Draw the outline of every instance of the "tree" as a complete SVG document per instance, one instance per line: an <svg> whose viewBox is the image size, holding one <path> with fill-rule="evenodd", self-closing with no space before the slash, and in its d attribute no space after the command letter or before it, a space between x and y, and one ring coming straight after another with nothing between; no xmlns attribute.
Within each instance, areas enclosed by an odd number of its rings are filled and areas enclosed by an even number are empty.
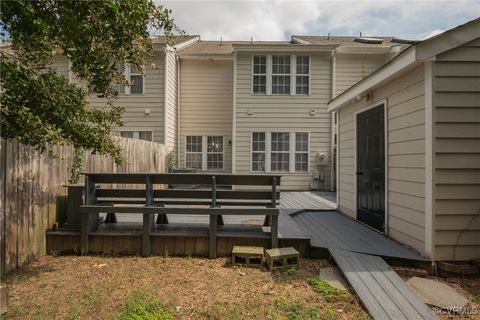
<svg viewBox="0 0 480 320"><path fill-rule="evenodd" d="M3 46L0 52L0 101L1 105L0 130L2 138L8 140L16 138L23 144L34 146L43 152L48 150L48 146L56 144L73 145L78 152L76 168L81 160L81 150L90 150L95 153L112 156L117 164L122 163L121 149L111 137L111 126L122 125L121 116L123 108L114 104L117 94L113 85L120 83L129 84L122 72L118 71L117 65L128 63L140 70L153 56L153 47L150 32L161 30L170 38L175 31L180 31L171 17L171 11L161 6L157 6L150 0L61 1L49 0L33 1L1 1L0 22L2 40L8 39L9 47ZM72 84L65 78L57 74L49 65L56 54L64 54L71 62L71 70L85 85ZM107 101L103 109L89 109L87 101L88 87Z"/></svg>

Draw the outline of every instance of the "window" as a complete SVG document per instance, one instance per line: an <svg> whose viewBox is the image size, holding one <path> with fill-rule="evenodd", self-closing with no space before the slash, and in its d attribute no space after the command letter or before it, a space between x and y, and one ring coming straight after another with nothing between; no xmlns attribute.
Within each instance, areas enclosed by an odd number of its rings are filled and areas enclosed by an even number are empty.
<svg viewBox="0 0 480 320"><path fill-rule="evenodd" d="M290 137L290 133L284 132L271 132L271 171L289 171L289 163Z"/></svg>
<svg viewBox="0 0 480 320"><path fill-rule="evenodd" d="M251 141L251 172L309 172L309 132L252 132Z"/></svg>
<svg viewBox="0 0 480 320"><path fill-rule="evenodd" d="M120 134L121 137L125 138L138 139L148 141L152 141L152 132L150 131L121 131Z"/></svg>
<svg viewBox="0 0 480 320"><path fill-rule="evenodd" d="M207 136L207 170L223 170L223 162L224 156L223 152L224 148L223 140L223 136Z"/></svg>
<svg viewBox="0 0 480 320"><path fill-rule="evenodd" d="M265 172L266 170L265 166L266 162L266 132L252 132L252 161L251 165L252 171L257 172Z"/></svg>
<svg viewBox="0 0 480 320"><path fill-rule="evenodd" d="M308 172L308 161L309 151L308 132L296 132L295 135L295 172Z"/></svg>
<svg viewBox="0 0 480 320"><path fill-rule="evenodd" d="M202 136L186 136L186 168L202 169Z"/></svg>
<svg viewBox="0 0 480 320"><path fill-rule="evenodd" d="M120 94L126 93L125 92L125 86L121 83L114 85L114 89ZM118 63L116 65L118 73L119 72L125 74L125 66L122 64Z"/></svg>
<svg viewBox="0 0 480 320"><path fill-rule="evenodd" d="M140 70L137 70L133 65L130 69L130 76L129 80L131 85L129 88L130 90L130 94L143 94L143 76Z"/></svg>
<svg viewBox="0 0 480 320"><path fill-rule="evenodd" d="M267 65L266 56L254 56L253 61L253 75L252 92L255 94L266 94L266 85L267 69Z"/></svg>
<svg viewBox="0 0 480 320"><path fill-rule="evenodd" d="M308 95L309 93L309 56L297 56L296 59L296 94L299 95Z"/></svg>
<svg viewBox="0 0 480 320"><path fill-rule="evenodd" d="M272 56L272 94L290 94L290 56Z"/></svg>

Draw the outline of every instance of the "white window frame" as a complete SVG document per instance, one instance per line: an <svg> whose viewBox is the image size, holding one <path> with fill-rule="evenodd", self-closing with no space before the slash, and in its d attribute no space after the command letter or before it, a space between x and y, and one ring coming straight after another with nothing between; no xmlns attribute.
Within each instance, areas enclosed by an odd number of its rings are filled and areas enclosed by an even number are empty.
<svg viewBox="0 0 480 320"><path fill-rule="evenodd" d="M202 155L201 160L201 165L202 171L205 164L206 159L204 159L204 145L205 140L203 136L199 135L187 135L189 136L185 136L185 165L187 168L187 155L190 154L200 154ZM201 137L201 143L202 149L200 152L196 151L194 152L188 151L187 144L188 137ZM196 168L194 169L199 169L197 168Z"/></svg>
<svg viewBox="0 0 480 320"><path fill-rule="evenodd" d="M309 162L310 154L310 133L306 131L294 131L292 135L294 139L293 145L294 143L293 158L293 170L294 172L303 173L308 173L310 170L310 160ZM307 134L307 151L297 151L296 148L296 134L299 133L303 133ZM295 159L297 154L306 154L307 156L307 170L305 171L297 171L296 168L296 159Z"/></svg>
<svg viewBox="0 0 480 320"><path fill-rule="evenodd" d="M260 130L256 131L252 131L250 137L250 172L255 173L283 173L287 172L290 173L302 174L306 174L310 173L310 156L311 152L310 133L309 131L285 131L279 130L265 131ZM271 132L280 133L289 133L289 171L275 171L271 170ZM254 171L252 166L253 156L253 133L265 133L265 171ZM296 133L306 133L308 141L308 152L296 152ZM307 153L307 171L295 171L295 153Z"/></svg>
<svg viewBox="0 0 480 320"><path fill-rule="evenodd" d="M146 141L154 141L154 132L149 130L120 130L119 132L119 136L122 137L122 132L132 132L133 134L133 139L136 139ZM148 140L140 139L139 134L140 136L140 132L150 132L151 136L151 140Z"/></svg>
<svg viewBox="0 0 480 320"><path fill-rule="evenodd" d="M205 167L207 167L203 170L210 171L224 171L225 169L225 137L222 135L209 135L204 137L205 143L205 148L202 147L202 150L205 150L206 156ZM210 137L221 137L222 139L222 152L208 152L208 138ZM213 169L208 169L208 155L211 154L221 154L222 156L222 168L218 169L219 168Z"/></svg>
<svg viewBox="0 0 480 320"><path fill-rule="evenodd" d="M303 96L310 96L311 94L311 56L307 54L303 55L301 54L297 54L299 55L295 55L295 59L294 78L295 78L294 82L295 86L294 95ZM301 74L298 76L308 76L308 94L301 93L297 93L296 90L296 85L297 71L296 73L297 67L297 58L298 56L303 57L308 57L309 62L308 67L308 74Z"/></svg>
<svg viewBox="0 0 480 320"><path fill-rule="evenodd" d="M268 149L267 145L268 137L268 132L262 131L252 131L250 135L250 172L255 172L260 173L264 172L264 173L268 172L267 169L267 159ZM265 142L264 140L265 146L264 151L254 151L253 148L253 139L254 133L263 133L265 136ZM264 166L265 170L262 171L258 170L253 170L253 156L254 152L259 154L263 153L264 155L264 162L265 162Z"/></svg>
<svg viewBox="0 0 480 320"><path fill-rule="evenodd" d="M272 58L274 56L287 56L286 54L282 55L283 54L270 54L266 55L260 54L252 54L251 59L251 95L256 96L268 96L272 95L277 96L294 96L305 97L311 95L311 73L312 59L311 55L307 54L290 54L290 94L272 94L272 71L273 73ZM266 72L266 93L253 93L253 79L254 75L264 75L262 74L254 74L254 56L266 56L266 61L267 65ZM309 57L309 69L308 74L301 74L308 77L308 94L296 94L296 64L297 56L305 56ZM275 74L278 75L288 75L286 74Z"/></svg>
<svg viewBox="0 0 480 320"><path fill-rule="evenodd" d="M277 55L272 55L272 61L270 66L271 70L271 95L279 96L286 95L292 95L292 55L280 54ZM273 77L275 76L282 77L286 77L286 76L290 77L289 89L289 93L273 93ZM289 73L278 73L274 74L273 71L273 56L278 57L289 57L290 68Z"/></svg>
<svg viewBox="0 0 480 320"><path fill-rule="evenodd" d="M252 55L252 59L251 63L252 67L251 90L251 95L262 96L267 95L268 93L268 55L261 55L256 54ZM266 88L265 89L265 93L258 93L254 92L254 77L257 76L265 76L265 84ZM265 69L265 73L255 73L254 69L255 63L255 57L265 57L266 62Z"/></svg>
<svg viewBox="0 0 480 320"><path fill-rule="evenodd" d="M124 90L126 95L131 95L129 94L136 95L144 95L145 93L145 69L143 65L143 67L144 73L139 72L135 73L132 73L132 69L131 65L127 64L125 68L125 72L124 74L126 79L131 83L132 81L131 76L133 75L142 77L142 92L140 93L131 93L131 86L125 86L125 88Z"/></svg>
<svg viewBox="0 0 480 320"><path fill-rule="evenodd" d="M187 154L191 153L192 154L201 154L202 156L201 171L225 171L225 157L226 137L223 135L209 135L207 136L195 134L190 134L185 137L185 142L184 146L185 146L184 152L185 160L185 166L187 166ZM208 152L208 137L222 137L223 146L222 151L222 169L208 169L208 154L221 154L218 152ZM202 145L202 152L187 152L187 138L192 136L201 137Z"/></svg>
<svg viewBox="0 0 480 320"><path fill-rule="evenodd" d="M292 172L292 154L291 156L292 150L292 133L287 131L277 130L269 132L270 139L269 148L270 159L269 164L269 166L270 172L281 173ZM289 150L287 151L272 151L272 133L287 133L288 135ZM287 170L272 170L271 167L271 163L272 153L285 154L289 155L288 156L289 166Z"/></svg>

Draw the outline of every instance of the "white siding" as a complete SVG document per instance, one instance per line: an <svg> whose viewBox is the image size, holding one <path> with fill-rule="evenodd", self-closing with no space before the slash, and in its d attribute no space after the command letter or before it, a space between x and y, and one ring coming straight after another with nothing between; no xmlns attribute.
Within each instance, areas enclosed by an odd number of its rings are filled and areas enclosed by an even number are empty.
<svg viewBox="0 0 480 320"><path fill-rule="evenodd" d="M356 219L355 188L355 170L356 156L355 135L355 113L372 104L372 101L387 100L387 161L388 179L386 189L388 196L387 210L388 218L388 233L390 237L412 247L423 254L425 250L425 106L424 81L424 70L422 65L391 81L386 85L373 91L373 99L369 102L361 102L347 106L339 111L339 182L338 186L339 198L339 207L342 212Z"/></svg>
<svg viewBox="0 0 480 320"><path fill-rule="evenodd" d="M145 66L144 94L130 94L132 95L120 94L115 103L116 106L120 106L126 108L123 116L124 126L118 128L114 128L114 134L118 134L118 130L127 131L153 131L153 140L158 143L164 143L164 93L165 89L164 78L164 55L163 51L156 51L152 61L155 66L154 68L150 65ZM68 78L69 63L67 58L63 56L56 56L53 61L52 66L61 74ZM93 94L87 97L91 105L96 108L107 108L105 99L99 98ZM146 109L150 109L150 115L145 114ZM76 83L77 79L71 79Z"/></svg>
<svg viewBox="0 0 480 320"><path fill-rule="evenodd" d="M185 167L185 137L189 135L214 136L224 136L224 171L231 172L231 163L232 147L228 145L228 141L232 141L233 97L233 60L181 60L180 73L181 84L180 93L180 139L179 143L180 147L180 166Z"/></svg>
<svg viewBox="0 0 480 320"><path fill-rule="evenodd" d="M435 142L435 237L435 252L437 260L467 260L480 255L480 216L474 217L480 211L480 39L444 53L436 57L434 72L434 85L435 122L434 126ZM466 229L471 221L470 228L459 237L460 232Z"/></svg>
<svg viewBox="0 0 480 320"><path fill-rule="evenodd" d="M177 76L176 57L174 51L169 51L167 55L167 60L166 67L167 65L166 102L166 123L167 145L166 143L167 150L173 154L175 154L175 150L177 145Z"/></svg>
<svg viewBox="0 0 480 320"><path fill-rule="evenodd" d="M385 64L387 57L383 54L337 54L336 59L336 80L335 82L336 86L335 90L337 95L343 92Z"/></svg>
<svg viewBox="0 0 480 320"><path fill-rule="evenodd" d="M250 174L251 148L251 132L258 131L308 131L310 135L310 152L309 156L310 166L308 173L282 173L282 189L293 189L308 190L312 181L312 172L318 169L316 159L317 153L326 153L326 158L330 160L330 133L331 127L330 115L327 110L327 105L331 95L331 55L326 53L317 53L311 54L311 95L307 96L260 96L251 94L252 72L252 54L239 52L237 58L236 105L236 174ZM327 188L329 185L330 163L327 169ZM314 115L309 114L314 109Z"/></svg>

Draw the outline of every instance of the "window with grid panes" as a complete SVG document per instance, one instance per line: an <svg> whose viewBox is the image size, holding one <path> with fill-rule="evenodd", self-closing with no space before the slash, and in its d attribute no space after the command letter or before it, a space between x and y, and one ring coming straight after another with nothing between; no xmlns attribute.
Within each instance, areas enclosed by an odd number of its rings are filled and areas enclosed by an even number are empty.
<svg viewBox="0 0 480 320"><path fill-rule="evenodd" d="M266 88L267 66L267 60L266 56L254 56L253 61L253 75L252 92L255 94L266 94Z"/></svg>
<svg viewBox="0 0 480 320"><path fill-rule="evenodd" d="M148 141L152 141L152 132L150 131L121 131L120 134L121 137L127 138L138 139Z"/></svg>
<svg viewBox="0 0 480 320"><path fill-rule="evenodd" d="M309 72L310 56L296 56L296 95L309 95L309 80L310 76Z"/></svg>
<svg viewBox="0 0 480 320"><path fill-rule="evenodd" d="M307 132L296 132L295 135L295 172L308 172L308 167L309 145L308 141L309 141Z"/></svg>
<svg viewBox="0 0 480 320"><path fill-rule="evenodd" d="M270 154L271 160L271 171L273 172L277 171L280 172L285 171L289 171L290 142L290 133L286 132L271 132L271 146L270 150L271 150Z"/></svg>
<svg viewBox="0 0 480 320"><path fill-rule="evenodd" d="M224 158L224 149L223 136L207 136L207 170L223 170Z"/></svg>
<svg viewBox="0 0 480 320"><path fill-rule="evenodd" d="M202 136L186 136L186 168L202 169Z"/></svg>
<svg viewBox="0 0 480 320"><path fill-rule="evenodd" d="M266 162L266 132L252 132L252 150L251 161L252 161L251 165L252 171L257 172L265 172L266 170L265 166Z"/></svg>
<svg viewBox="0 0 480 320"><path fill-rule="evenodd" d="M272 58L272 94L290 94L290 55L273 55Z"/></svg>
<svg viewBox="0 0 480 320"><path fill-rule="evenodd" d="M140 70L137 70L135 67L131 66L130 71L130 85L131 83L130 90L130 94L143 94L144 90L143 81L143 76Z"/></svg>

